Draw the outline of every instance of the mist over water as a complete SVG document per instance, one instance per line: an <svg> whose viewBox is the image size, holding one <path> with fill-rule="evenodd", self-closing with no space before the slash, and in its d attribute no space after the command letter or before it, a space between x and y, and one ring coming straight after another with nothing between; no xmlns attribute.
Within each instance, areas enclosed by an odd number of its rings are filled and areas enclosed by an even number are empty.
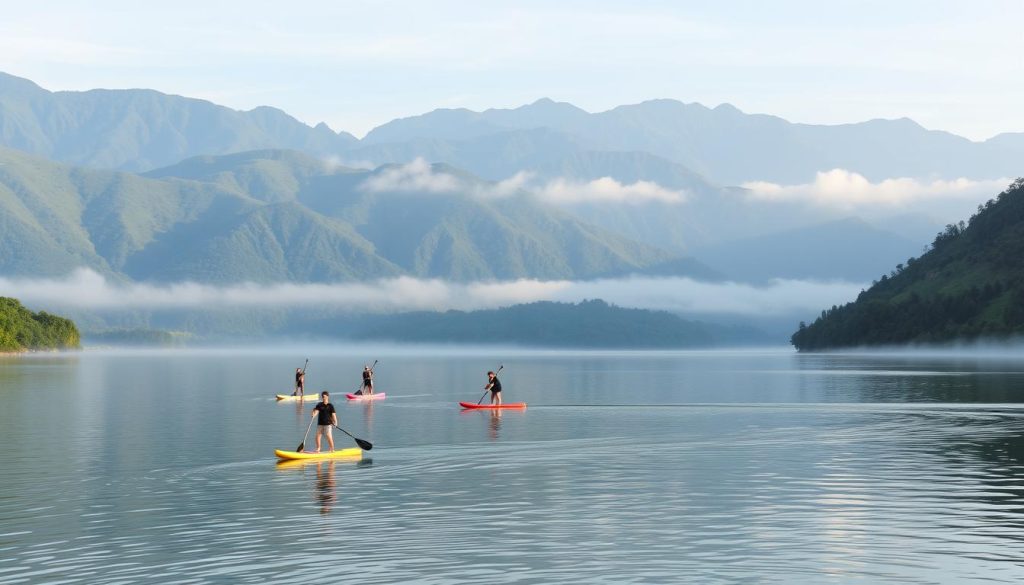
<svg viewBox="0 0 1024 585"><path fill-rule="evenodd" d="M330 308L342 307L355 312L387 312L425 310L469 310L493 308L544 300L570 302L599 298L621 306L705 313L726 313L745 316L790 314L795 311L813 314L820 307L852 300L861 288L860 284L844 282L823 282L778 279L761 286L736 282L706 282L683 277L646 277L636 276L587 280L543 280L529 279L465 282L401 277L360 282L263 284L248 282L226 285L215 285L192 282L115 284L90 269L80 268L62 279L0 277L0 295L15 295L25 303L54 307L121 311L133 309Z"/></svg>
<svg viewBox="0 0 1024 585"><path fill-rule="evenodd" d="M150 582L583 582L664 581L815 583L828 579L865 583L1019 582L1024 575L1020 536L1024 523L1024 409L1024 358L977 352L800 355L787 350L615 352L405 347L376 345L154 350L0 357L0 455L6 469L0 487L0 582ZM308 356L307 389L332 391L343 428L376 444L360 461L277 466L272 450L297 446L307 425L311 403L276 403L272 395L290 391L292 373ZM501 366L506 399L530 403L524 412L461 412L455 402L480 399L486 371ZM377 386L388 398L373 404L346 403L340 394L357 388L362 365L376 360ZM340 448L352 441L335 431Z"/></svg>

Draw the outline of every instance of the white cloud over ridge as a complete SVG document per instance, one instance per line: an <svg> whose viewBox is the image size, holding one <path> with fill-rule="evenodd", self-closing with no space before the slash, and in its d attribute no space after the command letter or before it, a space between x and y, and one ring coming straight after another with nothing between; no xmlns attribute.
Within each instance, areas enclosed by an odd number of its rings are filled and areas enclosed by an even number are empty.
<svg viewBox="0 0 1024 585"><path fill-rule="evenodd" d="M654 182L641 180L630 184L624 184L610 177L604 177L589 181L581 181L559 178L545 182L537 181L533 172L522 171L504 180L492 183L471 183L452 174L436 170L422 158L417 158L411 162L389 167L366 179L361 185L362 189L373 192L396 192L463 193L484 198L499 198L512 196L522 192L528 192L542 202L558 205L566 205L592 203L610 203L641 204L653 202L668 204L678 204L686 201L686 192L668 189Z"/></svg>
<svg viewBox="0 0 1024 585"><path fill-rule="evenodd" d="M277 308L330 307L362 312L392 312L426 310L469 310L493 308L544 300L568 302L599 298L621 306L668 310L691 313L728 313L746 315L782 315L797 312L815 313L824 307L853 300L863 285L844 282L827 283L791 280L776 280L766 286L727 282L711 283L682 278L631 277L583 281L522 279L510 281L458 283L434 279L399 277L368 282L255 284L243 283L220 286L187 282L164 284L133 283L115 285L93 270L81 268L64 278L50 279L0 277L0 296L13 296L35 309L58 311L62 308L79 308L91 310Z"/></svg>
<svg viewBox="0 0 1024 585"><path fill-rule="evenodd" d="M641 204L652 202L658 202L668 204L678 204L686 201L685 192L667 189L654 182L641 180L631 184L624 184L608 176L587 182L572 181L565 179L555 179L536 189L536 193L542 200L557 204L597 203L603 202L614 203Z"/></svg>
<svg viewBox="0 0 1024 585"><path fill-rule="evenodd" d="M430 164L421 158L417 158L411 162L406 164L391 166L366 179L361 186L364 190L375 192L407 192L416 191L434 193L452 193L460 191L465 187L460 179L451 174L440 172L434 172Z"/></svg>
<svg viewBox="0 0 1024 585"><path fill-rule="evenodd" d="M911 178L892 178L874 183L858 173L839 168L817 173L814 182L806 184L786 185L760 181L745 183L741 186L749 190L751 198L760 200L805 202L821 206L845 209L874 206L902 207L922 202L962 200L976 200L1002 191L1011 180L1007 178L991 180L975 180L965 179L924 181Z"/></svg>

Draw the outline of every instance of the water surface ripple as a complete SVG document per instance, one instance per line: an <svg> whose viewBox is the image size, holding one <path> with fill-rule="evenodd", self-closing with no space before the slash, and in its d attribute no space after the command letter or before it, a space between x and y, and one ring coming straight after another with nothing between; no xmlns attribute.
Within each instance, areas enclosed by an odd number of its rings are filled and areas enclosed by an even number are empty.
<svg viewBox="0 0 1024 585"><path fill-rule="evenodd" d="M475 397L494 358L395 352L378 375L389 396L377 404L338 404L343 427L377 445L363 460L278 466L272 450L300 441L311 405L277 404L269 396L286 389L289 367L300 359L241 352L213 357L197 353L104 353L10 359L0 362L0 455L5 467L0 492L0 583L418 582L557 583L687 582L704 583L900 583L1021 582L1024 575L1024 416L1018 388L1023 364L837 356L833 360L782 353L522 354L505 361L508 393L531 404L523 412L460 412L455 401ZM358 375L361 357L326 351L310 361L323 370L313 387Z"/></svg>

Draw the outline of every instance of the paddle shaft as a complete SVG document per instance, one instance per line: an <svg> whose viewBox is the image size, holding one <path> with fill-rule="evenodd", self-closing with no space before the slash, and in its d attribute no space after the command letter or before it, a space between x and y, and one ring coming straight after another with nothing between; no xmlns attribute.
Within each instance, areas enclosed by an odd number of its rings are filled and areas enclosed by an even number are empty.
<svg viewBox="0 0 1024 585"><path fill-rule="evenodd" d="M487 393L491 389L487 389L478 401L478 405L482 403L483 398L485 397ZM497 375L503 368L503 364L501 364L498 369L495 373L495 377L497 377Z"/></svg>
<svg viewBox="0 0 1024 585"><path fill-rule="evenodd" d="M312 425L313 421L313 417L311 417L302 441L297 448L295 452L301 452L304 448L304 444Z"/></svg>

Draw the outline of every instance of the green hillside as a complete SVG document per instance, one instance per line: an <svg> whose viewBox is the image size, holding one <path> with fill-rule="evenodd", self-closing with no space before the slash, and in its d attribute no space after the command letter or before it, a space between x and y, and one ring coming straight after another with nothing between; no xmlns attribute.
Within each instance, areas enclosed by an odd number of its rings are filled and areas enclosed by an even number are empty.
<svg viewBox="0 0 1024 585"><path fill-rule="evenodd" d="M66 166L9 149L0 150L0 274L15 276L61 276L82 265L115 279L156 281L239 282L332 282L407 275L463 280L521 278L583 278L643 271L651 267L670 266L679 274L704 275L713 273L698 263L613 234L539 202L524 193L497 198L479 195L491 185L458 169L435 164L428 172L457 179L458 188L443 191L366 189L365 183L395 169L387 166L373 171L348 169L293 151L256 151L218 157L199 157L143 175Z"/></svg>
<svg viewBox="0 0 1024 585"><path fill-rule="evenodd" d="M73 321L42 311L35 313L27 309L16 298L0 297L0 352L20 352L31 350L76 349L80 347L80 336L78 330Z"/></svg>
<svg viewBox="0 0 1024 585"><path fill-rule="evenodd" d="M175 177L212 182L223 188L245 189L247 194L267 200L292 201L313 212L348 225L380 255L404 274L462 280L497 278L577 278L636 271L674 259L672 254L622 237L576 219L568 213L540 203L525 193L501 198L482 197L476 192L487 188L488 183L448 165L431 165L431 173L455 176L463 188L444 193L405 190L373 191L362 188L367 180L397 168L391 164L371 171L332 166L296 152L261 151L218 157L202 157L146 174L151 177ZM710 270L692 261L692 274L712 274Z"/></svg>
<svg viewBox="0 0 1024 585"><path fill-rule="evenodd" d="M979 208L967 223L950 224L935 239L929 251L900 265L860 294L855 302L827 310L811 325L802 324L792 338L792 343L801 351L868 345L941 342L982 337L998 337L1024 334L1024 222L1024 179L1017 179L1009 188Z"/></svg>

